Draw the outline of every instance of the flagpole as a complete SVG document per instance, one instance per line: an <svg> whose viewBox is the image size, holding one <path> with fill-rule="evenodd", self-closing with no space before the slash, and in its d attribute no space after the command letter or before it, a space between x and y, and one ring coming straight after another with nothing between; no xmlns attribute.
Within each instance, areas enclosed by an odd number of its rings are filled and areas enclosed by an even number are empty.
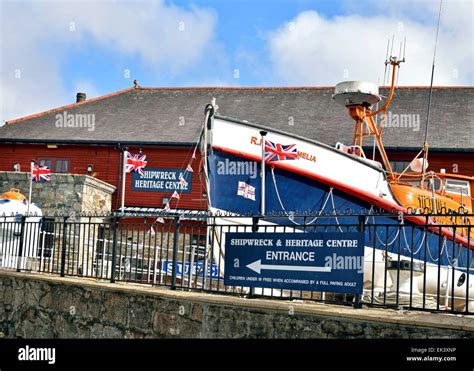
<svg viewBox="0 0 474 371"><path fill-rule="evenodd" d="M265 137L268 133L265 131L260 131L261 137L261 151L262 155L261 164L261 215L264 216L265 214Z"/></svg>
<svg viewBox="0 0 474 371"><path fill-rule="evenodd" d="M27 215L29 216L30 207L32 195L32 191L33 173L33 169L35 165L35 161L33 160L31 160L30 169L30 176L29 193L27 209Z"/></svg>
<svg viewBox="0 0 474 371"><path fill-rule="evenodd" d="M128 152L127 149L124 149L123 153L122 170L122 185L121 204L121 212L124 213L125 192L126 180L126 165L128 156Z"/></svg>

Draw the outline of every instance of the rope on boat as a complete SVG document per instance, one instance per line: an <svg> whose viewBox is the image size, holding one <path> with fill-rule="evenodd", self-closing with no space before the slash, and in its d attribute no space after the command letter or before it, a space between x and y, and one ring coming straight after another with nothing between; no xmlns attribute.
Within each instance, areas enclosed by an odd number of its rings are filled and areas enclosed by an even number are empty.
<svg viewBox="0 0 474 371"><path fill-rule="evenodd" d="M405 248L413 255L417 255L421 249L422 246L426 236L427 232L425 230L423 236L423 237L417 250L413 252L412 252L410 248L406 237L406 233L404 227L402 228L405 242Z"/></svg>
<svg viewBox="0 0 474 371"><path fill-rule="evenodd" d="M273 167L271 168L272 178L273 182L277 197L277 198L282 209L285 213L287 216L291 215L285 208L281 199L280 194L278 189L274 172L274 168ZM320 209L320 211L316 217L315 217L310 221L305 223L305 225L311 224L318 220L325 208L330 197L332 198L333 187L331 187L329 192L323 205ZM289 220L296 225L300 225L302 224L295 222L290 216Z"/></svg>
<svg viewBox="0 0 474 371"><path fill-rule="evenodd" d="M424 244L426 236L429 233L425 230L422 239L418 247L414 252L410 249L405 230L404 222L402 217L400 224L403 234L406 249L413 255L417 255ZM288 218L294 225L302 225L291 218L291 214L287 211L283 204L277 185L273 166L271 169L272 178L278 201L282 209L288 217ZM335 214L335 207L333 193L333 187L331 187L318 215L304 225L312 224L317 221L323 212L330 198L331 200L332 209ZM458 261L461 256L461 249L458 249L457 259L450 259L448 251L447 241L444 237L440 255L441 257L444 249L445 250L447 261L451 266ZM400 228L398 228L394 237L390 242L386 243L380 238L376 229L375 231L375 235L379 243L388 247L392 246L396 242L400 235ZM439 262L439 257L435 259L431 253L429 245L429 238L428 240L427 245L428 254L433 262ZM335 216L336 225L340 232L344 232L340 225L341 225L336 215ZM375 217L372 216L373 223L375 224ZM372 204L370 211L374 210Z"/></svg>
<svg viewBox="0 0 474 371"><path fill-rule="evenodd" d="M334 200L332 196L331 195L331 199L332 209L335 215L335 219L339 230L342 232L344 232L342 228L341 228L339 224L340 224L336 214L336 208L335 210Z"/></svg>

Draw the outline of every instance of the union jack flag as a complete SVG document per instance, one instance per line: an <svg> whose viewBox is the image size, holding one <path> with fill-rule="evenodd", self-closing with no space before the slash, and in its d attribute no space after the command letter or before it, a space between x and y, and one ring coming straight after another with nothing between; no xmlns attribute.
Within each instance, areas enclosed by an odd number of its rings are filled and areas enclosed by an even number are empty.
<svg viewBox="0 0 474 371"><path fill-rule="evenodd" d="M133 172L137 172L142 175L144 175L144 167L146 167L147 163L145 154L135 154L135 155L127 152L126 166L126 170L125 168L126 173Z"/></svg>
<svg viewBox="0 0 474 371"><path fill-rule="evenodd" d="M273 161L288 160L293 160L298 158L297 147L296 149L296 144L284 145L278 143L274 143L268 140L265 140L265 162Z"/></svg>
<svg viewBox="0 0 474 371"><path fill-rule="evenodd" d="M51 179L50 177L51 173L50 169L46 166L42 166L34 165L31 169L32 180L36 182L50 181Z"/></svg>

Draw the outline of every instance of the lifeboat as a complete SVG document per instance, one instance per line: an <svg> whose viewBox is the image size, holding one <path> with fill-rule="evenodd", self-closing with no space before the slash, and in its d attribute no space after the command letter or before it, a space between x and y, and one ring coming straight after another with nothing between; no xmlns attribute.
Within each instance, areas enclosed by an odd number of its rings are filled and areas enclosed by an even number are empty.
<svg viewBox="0 0 474 371"><path fill-rule="evenodd" d="M27 201L26 197L17 189L13 188L10 189L10 190L0 195L0 199L17 200L26 203Z"/></svg>
<svg viewBox="0 0 474 371"><path fill-rule="evenodd" d="M382 141L383 122L394 93L397 69L402 61L392 56L386 63L392 65L392 81L389 95L378 110L373 106L381 101L377 85L354 81L338 84L332 99L346 107L349 115L355 122L353 141L349 146L339 142L335 147L290 133L218 114L215 102L207 106L202 150L208 182L207 189L209 208L213 215L238 215L242 217L236 224L252 225L252 216L259 216L259 224L271 226L276 231L287 226L300 233L321 228L328 232L357 231L358 220L357 215L329 218L319 217L349 210L360 210L360 215L367 215L365 233L364 289L368 292L384 292L394 284L387 275L387 261L402 261L422 267L415 292L420 292L431 297L443 296L441 304L454 302L454 308L461 310L467 305L470 310L474 310L473 264L474 236L468 229L473 223L472 210L473 205L472 190L474 178L430 171L428 167L428 144L426 143L407 169L400 173L393 171ZM379 157L367 158L364 153L364 138L374 138ZM219 262L225 253L225 233L214 241L215 260ZM256 169L252 174L222 171L223 165L230 162L238 164L242 169L249 168ZM229 220L222 218L215 223L229 226ZM456 290L450 289L455 280Z"/></svg>
<svg viewBox="0 0 474 371"><path fill-rule="evenodd" d="M0 195L0 268L23 269L32 269L33 265L37 258L38 246L38 238L41 226L42 212L40 208L34 204L28 205L28 199L17 189L12 189ZM23 246L21 257L19 255L22 232L24 241L30 241L27 246ZM22 216L27 216L24 219L26 227L22 228Z"/></svg>

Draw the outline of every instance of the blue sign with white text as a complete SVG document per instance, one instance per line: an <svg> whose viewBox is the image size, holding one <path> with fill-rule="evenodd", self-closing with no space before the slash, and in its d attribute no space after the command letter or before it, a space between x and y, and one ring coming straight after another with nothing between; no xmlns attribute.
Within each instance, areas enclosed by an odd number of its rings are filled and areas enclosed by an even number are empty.
<svg viewBox="0 0 474 371"><path fill-rule="evenodd" d="M363 287L364 255L364 233L352 232L344 233L226 233L225 254L225 264L224 285L284 289L293 290L316 291L361 294Z"/></svg>
<svg viewBox="0 0 474 371"><path fill-rule="evenodd" d="M136 172L132 174L132 190L173 193L175 190L179 193L189 193L192 189L192 173L179 169L159 168L143 168L144 176Z"/></svg>

